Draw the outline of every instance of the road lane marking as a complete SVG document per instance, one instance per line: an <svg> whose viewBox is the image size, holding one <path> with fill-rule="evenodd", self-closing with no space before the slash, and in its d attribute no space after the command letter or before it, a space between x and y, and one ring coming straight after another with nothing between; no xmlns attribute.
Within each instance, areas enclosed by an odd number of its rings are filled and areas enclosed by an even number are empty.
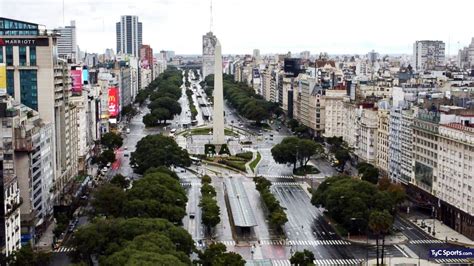
<svg viewBox="0 0 474 266"><path fill-rule="evenodd" d="M407 253L401 248L397 245L394 245L395 248L401 252L404 256L408 258L409 257Z"/></svg>

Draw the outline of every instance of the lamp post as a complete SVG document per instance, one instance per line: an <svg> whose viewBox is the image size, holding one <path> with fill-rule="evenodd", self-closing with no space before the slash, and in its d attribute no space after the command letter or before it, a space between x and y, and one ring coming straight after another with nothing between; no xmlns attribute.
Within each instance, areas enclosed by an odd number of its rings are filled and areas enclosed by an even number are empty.
<svg viewBox="0 0 474 266"><path fill-rule="evenodd" d="M366 265L368 265L368 249L369 243L368 232L369 234L368 225L366 228ZM366 220L362 218L360 218L352 217L351 220L352 221L360 220L365 222ZM358 227L359 233L360 235L360 226Z"/></svg>

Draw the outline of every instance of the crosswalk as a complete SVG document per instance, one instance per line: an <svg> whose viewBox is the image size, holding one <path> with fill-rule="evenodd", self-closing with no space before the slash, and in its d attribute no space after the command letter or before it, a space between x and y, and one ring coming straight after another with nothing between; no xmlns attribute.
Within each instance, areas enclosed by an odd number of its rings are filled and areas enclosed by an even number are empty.
<svg viewBox="0 0 474 266"><path fill-rule="evenodd" d="M363 260L359 259L319 259L313 261L314 265L360 265ZM290 260L272 260L272 265L277 266L291 266L291 264Z"/></svg>
<svg viewBox="0 0 474 266"><path fill-rule="evenodd" d="M260 175L266 178L282 178L293 179L293 176L289 175L284 176L286 175Z"/></svg>
<svg viewBox="0 0 474 266"><path fill-rule="evenodd" d="M272 185L275 186L299 186L299 184L295 182L272 182Z"/></svg>
<svg viewBox="0 0 474 266"><path fill-rule="evenodd" d="M435 259L436 262L440 264L467 264L471 262L466 259L462 259L453 258L449 259Z"/></svg>
<svg viewBox="0 0 474 266"><path fill-rule="evenodd" d="M75 249L71 247L67 247L63 246L61 247L60 247L57 249L53 250L54 253L65 253L70 252L74 250Z"/></svg>
<svg viewBox="0 0 474 266"><path fill-rule="evenodd" d="M341 245L351 245L350 241L338 240L260 240L259 244L263 246L321 246L330 245L334 246ZM235 246L236 242L232 240L224 240L218 242L228 246ZM202 241L196 241L196 247L205 247L205 243Z"/></svg>
<svg viewBox="0 0 474 266"><path fill-rule="evenodd" d="M411 244L438 244L445 243L444 241L435 239L425 239L421 240L412 240L408 242Z"/></svg>

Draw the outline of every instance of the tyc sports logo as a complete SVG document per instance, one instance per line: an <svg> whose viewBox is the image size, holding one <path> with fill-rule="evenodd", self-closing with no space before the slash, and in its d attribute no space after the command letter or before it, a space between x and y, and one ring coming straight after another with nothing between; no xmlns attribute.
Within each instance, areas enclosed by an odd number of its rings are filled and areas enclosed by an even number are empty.
<svg viewBox="0 0 474 266"><path fill-rule="evenodd" d="M470 248L461 248L459 249L431 249L429 254L431 258L474 258L474 249Z"/></svg>

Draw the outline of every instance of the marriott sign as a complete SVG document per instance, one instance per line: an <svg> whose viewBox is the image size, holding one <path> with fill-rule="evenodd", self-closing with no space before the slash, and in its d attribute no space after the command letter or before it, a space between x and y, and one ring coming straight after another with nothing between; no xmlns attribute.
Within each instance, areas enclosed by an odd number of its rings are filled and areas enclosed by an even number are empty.
<svg viewBox="0 0 474 266"><path fill-rule="evenodd" d="M0 46L48 46L49 44L49 39L47 38L0 38Z"/></svg>

